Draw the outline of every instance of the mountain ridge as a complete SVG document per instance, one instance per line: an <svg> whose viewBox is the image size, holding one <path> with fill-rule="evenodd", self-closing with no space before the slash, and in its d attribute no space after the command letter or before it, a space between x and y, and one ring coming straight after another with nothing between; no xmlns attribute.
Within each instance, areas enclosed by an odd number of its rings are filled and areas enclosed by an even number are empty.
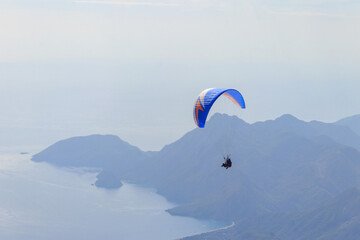
<svg viewBox="0 0 360 240"><path fill-rule="evenodd" d="M335 124L344 126L348 127L360 136L360 114L356 115L355 115L344 118L339 120L335 122Z"/></svg>
<svg viewBox="0 0 360 240"><path fill-rule="evenodd" d="M230 228L210 232L182 238L178 240L204 240L233 239L259 239L257 240L274 239L282 240L329 239L333 240L338 239L356 240L359 234L360 218L359 214L360 208L360 191L357 187L345 191L325 202L322 206L302 212L288 213L273 213L257 217L250 218L237 222Z"/></svg>
<svg viewBox="0 0 360 240"><path fill-rule="evenodd" d="M240 119L222 114L215 114L209 121L205 129L195 129L187 133L181 138L156 152L143 152L137 148L122 144L116 138L112 138L116 143L112 147L122 146L125 153L115 156L115 149L96 151L96 157L102 164L103 172L98 175L97 186L106 188L117 187L117 183L123 180L155 187L160 194L179 205L173 208L167 211L174 215L188 216L205 219L211 219L229 222L233 221L240 222L247 219L264 215L288 212L292 213L301 212L320 207L327 200L335 197L348 189L360 186L360 153L357 148L357 142L360 138L348 127L325 123L302 121L290 115L284 115L274 120L249 124ZM225 153L232 153L233 167L227 170L220 167ZM34 161L46 161L51 163L48 150L34 156ZM80 162L85 165L89 146L85 144L82 151L86 150ZM248 236L259 237L261 232L247 232ZM354 224L347 224L342 229L353 229ZM346 142L343 136L351 138L351 145ZM95 159L92 155L90 163Z"/></svg>

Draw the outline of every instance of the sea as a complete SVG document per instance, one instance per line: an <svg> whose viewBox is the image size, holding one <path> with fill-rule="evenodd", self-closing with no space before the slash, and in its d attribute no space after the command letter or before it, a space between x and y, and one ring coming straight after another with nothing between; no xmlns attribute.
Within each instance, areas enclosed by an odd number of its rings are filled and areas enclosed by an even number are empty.
<svg viewBox="0 0 360 240"><path fill-rule="evenodd" d="M163 240L171 240L211 230L223 226L221 223L184 217L172 216L165 211L177 205L156 193L156 189L147 188L124 182L123 186L117 190L111 190L101 189L94 186L99 169L71 168L60 168L44 163L38 163L31 161L31 156L41 150L34 147L18 147L16 148L0 148L0 239L13 240L72 240L76 239L97 240L101 239L112 240L142 240L146 239Z"/></svg>

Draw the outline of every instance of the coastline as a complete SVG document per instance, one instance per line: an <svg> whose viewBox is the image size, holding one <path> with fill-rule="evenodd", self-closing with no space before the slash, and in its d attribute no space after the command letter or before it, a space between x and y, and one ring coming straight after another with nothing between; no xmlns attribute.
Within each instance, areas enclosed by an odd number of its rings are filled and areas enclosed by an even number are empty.
<svg viewBox="0 0 360 240"><path fill-rule="evenodd" d="M219 228L205 232L195 234L179 238L173 240L186 240L188 238L193 237L200 236L204 234L215 232L228 229L233 227L235 226L235 222L232 222L232 224L221 228Z"/></svg>

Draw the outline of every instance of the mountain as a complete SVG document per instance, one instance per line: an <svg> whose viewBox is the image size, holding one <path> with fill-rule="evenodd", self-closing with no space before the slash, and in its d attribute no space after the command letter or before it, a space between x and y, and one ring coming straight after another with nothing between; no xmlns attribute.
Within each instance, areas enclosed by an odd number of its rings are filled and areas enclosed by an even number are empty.
<svg viewBox="0 0 360 240"><path fill-rule="evenodd" d="M333 240L340 239L355 240L359 238L360 220L360 189L350 189L343 192L337 196L327 201L320 207L307 211L292 213L274 213L265 215L258 217L249 218L238 222L229 228L184 238L181 240L215 240L222 239L231 240L235 239L262 240L268 239L287 240Z"/></svg>
<svg viewBox="0 0 360 240"><path fill-rule="evenodd" d="M360 114L358 115L356 115L345 118L338 121L335 124L348 127L353 131L359 135L360 137Z"/></svg>
<svg viewBox="0 0 360 240"><path fill-rule="evenodd" d="M128 163L129 159L141 159L144 154L141 150L121 140L119 137L111 135L90 135L92 136L80 137L75 137L60 141L52 145L41 152L33 156L31 160L38 162L47 162L58 166L69 167L85 167L104 168L116 166L120 161L124 164Z"/></svg>
<svg viewBox="0 0 360 240"><path fill-rule="evenodd" d="M301 136L309 137L320 136L326 136L341 144L348 145L360 150L360 135L356 134L351 128L339 124L325 123L317 121L306 122L298 119L288 114L286 114L274 120L270 120L263 122L258 122L253 125L260 129L264 130L268 129L275 130L283 132L290 132L295 133Z"/></svg>
<svg viewBox="0 0 360 240"><path fill-rule="evenodd" d="M139 165L151 154L143 152L138 148L129 144L118 137L113 135L91 135L89 136L75 137L60 141L50 146L41 152L36 154L32 157L32 161L39 162L45 162L62 167L85 167L103 169L103 172L98 175L98 180L95 185L99 187L112 188L121 187L121 179L131 172L135 170L136 165Z"/></svg>
<svg viewBox="0 0 360 240"><path fill-rule="evenodd" d="M254 214L277 211L296 211L319 205L325 200L359 183L360 155L358 151L353 148L338 143L330 137L323 135L322 131L318 130L319 134L304 134L304 131L294 131L292 126L299 124L310 124L287 116L262 124L248 124L237 118L216 114L208 123L206 129L197 129L187 134L176 142L165 147L157 156L159 168L153 168L151 172L162 173L152 177L148 181L170 200L184 204L168 211L172 214L229 221L250 216ZM222 155L222 153L231 152L234 164L229 172L219 167ZM317 124L304 127L316 129ZM333 129L340 129L337 125Z"/></svg>
<svg viewBox="0 0 360 240"><path fill-rule="evenodd" d="M177 207L168 210L170 214L225 221L225 222L238 221L267 214L287 212L299 212L318 207L325 201L348 189L360 186L360 154L358 150L360 137L347 127L332 124L316 122L304 122L290 115L285 115L274 120L249 124L236 117L216 113L207 123L206 128L190 131L177 141L166 146L159 152L143 152L114 136L94 136L73 138L59 142L33 157L33 161L45 161L62 166L82 166L103 168L103 172L98 175L97 186L115 188L121 179L154 187L169 200L178 203ZM224 154L232 153L233 167L227 170L220 167Z"/></svg>

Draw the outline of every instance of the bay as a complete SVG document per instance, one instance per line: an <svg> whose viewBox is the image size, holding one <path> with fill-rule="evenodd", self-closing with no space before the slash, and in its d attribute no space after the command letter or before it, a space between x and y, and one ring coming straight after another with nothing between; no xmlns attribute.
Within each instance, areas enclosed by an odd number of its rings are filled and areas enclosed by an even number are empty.
<svg viewBox="0 0 360 240"><path fill-rule="evenodd" d="M96 188L93 184L96 178L97 170L92 169L73 169L59 168L43 163L35 163L30 160L31 155L12 150L7 152L2 151L0 155L0 239L17 240L38 240L47 239L59 240L82 239L106 239L110 240L114 239L141 240L145 239L168 240L208 231L217 227L217 223L206 221L200 221L192 218L171 216L165 210L176 206L169 202L163 197L157 194L155 189L150 189L127 183L117 190L108 190Z"/></svg>

